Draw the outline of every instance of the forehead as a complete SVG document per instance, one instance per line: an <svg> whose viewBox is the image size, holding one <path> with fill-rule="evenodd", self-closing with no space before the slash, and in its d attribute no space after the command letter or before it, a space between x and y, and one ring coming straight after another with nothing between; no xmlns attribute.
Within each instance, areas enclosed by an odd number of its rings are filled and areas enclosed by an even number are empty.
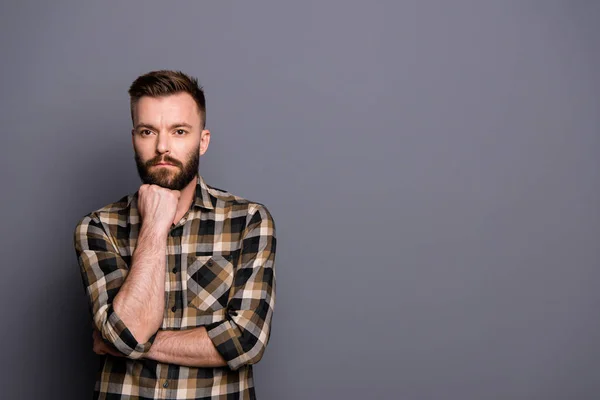
<svg viewBox="0 0 600 400"><path fill-rule="evenodd" d="M158 125L163 124L168 124L171 122L186 122L193 126L200 125L200 114L197 105L192 96L187 93L178 93L172 95L156 97L143 96L139 99L134 108L134 116L136 123L145 123Z"/></svg>

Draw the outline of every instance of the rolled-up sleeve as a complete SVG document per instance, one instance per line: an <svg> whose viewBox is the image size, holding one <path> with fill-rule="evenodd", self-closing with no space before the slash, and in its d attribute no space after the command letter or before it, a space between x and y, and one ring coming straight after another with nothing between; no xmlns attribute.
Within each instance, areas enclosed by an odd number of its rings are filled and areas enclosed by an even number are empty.
<svg viewBox="0 0 600 400"><path fill-rule="evenodd" d="M276 236L274 221L271 215L265 206L259 204L256 209L249 213L249 219L242 237L242 251L240 264L236 270L232 290L228 304L227 319L206 326L207 332L217 350L226 361L230 369L236 370L244 365L257 363L261 359L269 340L275 300L275 268Z"/></svg>
<svg viewBox="0 0 600 400"><path fill-rule="evenodd" d="M125 325L114 310L112 304L113 300L123 283L129 271L129 267L120 255L107 234L100 220L92 214L83 218L76 226L74 234L74 245L85 289L88 299L95 327L100 331L104 340L113 346L121 353L129 358L136 359L142 357L149 350L156 335L152 336L146 343L138 343L131 332Z"/></svg>

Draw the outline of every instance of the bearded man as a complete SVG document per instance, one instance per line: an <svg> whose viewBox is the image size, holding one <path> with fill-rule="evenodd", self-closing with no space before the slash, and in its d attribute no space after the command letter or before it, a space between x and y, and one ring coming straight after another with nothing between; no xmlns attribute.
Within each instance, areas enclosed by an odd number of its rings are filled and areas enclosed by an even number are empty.
<svg viewBox="0 0 600 400"><path fill-rule="evenodd" d="M205 127L206 109L204 93L197 80L179 71L160 70L137 77L129 89L132 124L132 141L138 173L143 183L137 191L83 217L75 229L74 244L93 319L93 351L104 356L103 365L98 373L94 393L96 399L255 399L252 365L261 359L268 343L275 300L275 262L276 238L273 218L265 206L206 184L199 172L199 159L209 149L210 131Z"/></svg>

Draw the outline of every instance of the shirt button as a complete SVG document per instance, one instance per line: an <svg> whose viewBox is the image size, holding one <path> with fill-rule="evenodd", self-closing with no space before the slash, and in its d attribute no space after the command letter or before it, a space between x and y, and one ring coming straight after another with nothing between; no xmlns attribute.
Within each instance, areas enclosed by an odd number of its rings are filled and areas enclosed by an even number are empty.
<svg viewBox="0 0 600 400"><path fill-rule="evenodd" d="M210 268L213 264L213 260L209 260L207 263L207 264Z"/></svg>
<svg viewBox="0 0 600 400"><path fill-rule="evenodd" d="M177 273L177 269L175 266L172 270L172 271L175 275Z"/></svg>
<svg viewBox="0 0 600 400"><path fill-rule="evenodd" d="M166 381L163 383L163 387L166 388L167 388L169 384L168 381Z"/></svg>
<svg viewBox="0 0 600 400"><path fill-rule="evenodd" d="M177 308L175 307L177 306L174 306L171 308L172 312L175 312Z"/></svg>

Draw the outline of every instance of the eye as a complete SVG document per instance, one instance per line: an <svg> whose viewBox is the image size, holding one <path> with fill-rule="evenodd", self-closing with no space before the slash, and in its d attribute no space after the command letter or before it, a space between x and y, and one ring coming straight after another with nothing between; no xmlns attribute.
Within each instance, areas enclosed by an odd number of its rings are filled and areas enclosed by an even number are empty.
<svg viewBox="0 0 600 400"><path fill-rule="evenodd" d="M144 129L140 131L140 135L144 136L148 136L152 134L152 132L151 131L147 129Z"/></svg>
<svg viewBox="0 0 600 400"><path fill-rule="evenodd" d="M187 132L186 131L182 129L179 129L175 131L176 135L185 135Z"/></svg>

